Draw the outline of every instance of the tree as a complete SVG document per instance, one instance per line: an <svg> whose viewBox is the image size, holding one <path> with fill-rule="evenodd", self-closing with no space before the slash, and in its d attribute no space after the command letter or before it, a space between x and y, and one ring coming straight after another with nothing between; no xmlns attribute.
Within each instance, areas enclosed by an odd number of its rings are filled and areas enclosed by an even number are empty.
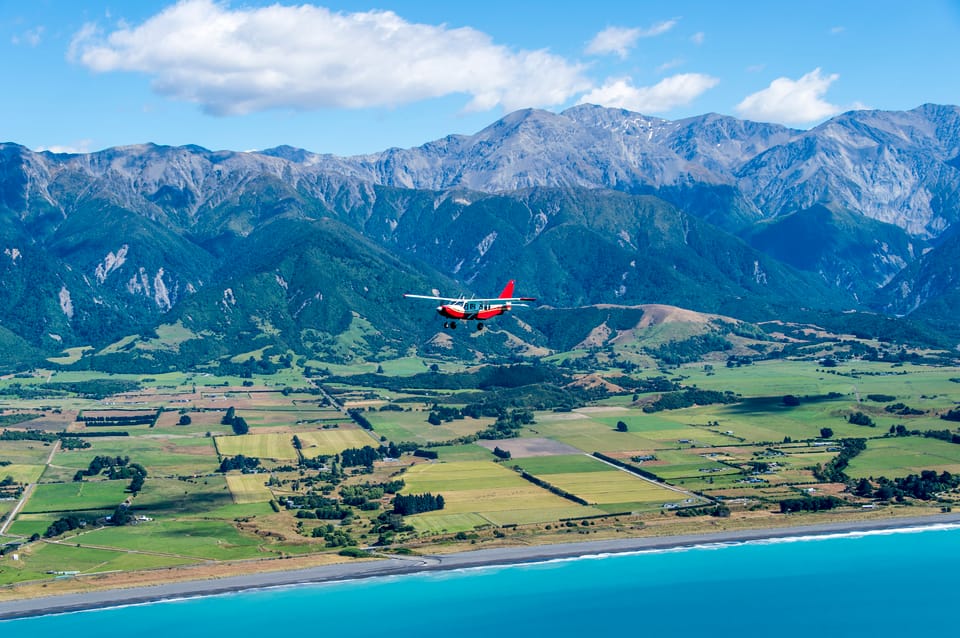
<svg viewBox="0 0 960 638"><path fill-rule="evenodd" d="M854 492L857 496L869 498L873 495L873 488L869 480L865 478L861 478L854 490Z"/></svg>
<svg viewBox="0 0 960 638"><path fill-rule="evenodd" d="M794 395L787 394L789 395L784 395L782 401L785 406L794 407L799 406L800 402L799 398Z"/></svg>
<svg viewBox="0 0 960 638"><path fill-rule="evenodd" d="M834 434L833 430L828 427L824 427L820 429L820 438L827 439L832 438Z"/></svg>
<svg viewBox="0 0 960 638"><path fill-rule="evenodd" d="M186 414L182 414L179 419L178 424L182 426L189 425L193 422L190 416Z"/></svg>
<svg viewBox="0 0 960 638"><path fill-rule="evenodd" d="M626 432L628 431L628 427L626 423L621 420L617 422L616 426L616 430L619 432Z"/></svg>
<svg viewBox="0 0 960 638"><path fill-rule="evenodd" d="M235 434L239 435L243 435L249 433L249 427L244 418L242 417L236 417L233 419L232 426Z"/></svg>
<svg viewBox="0 0 960 638"><path fill-rule="evenodd" d="M862 412L858 411L853 413L848 416L848 422L852 424L864 426L875 427L875 424L872 419L867 415Z"/></svg>

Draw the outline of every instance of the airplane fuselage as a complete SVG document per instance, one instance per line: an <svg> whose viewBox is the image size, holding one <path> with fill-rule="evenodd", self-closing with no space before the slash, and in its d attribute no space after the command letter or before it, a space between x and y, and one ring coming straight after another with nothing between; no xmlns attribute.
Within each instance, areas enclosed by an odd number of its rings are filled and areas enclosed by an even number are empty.
<svg viewBox="0 0 960 638"><path fill-rule="evenodd" d="M467 301L462 303L456 303L444 304L437 307L437 313L446 318L464 321L470 321L472 320L483 321L502 314L510 310L510 304L495 304L471 301Z"/></svg>

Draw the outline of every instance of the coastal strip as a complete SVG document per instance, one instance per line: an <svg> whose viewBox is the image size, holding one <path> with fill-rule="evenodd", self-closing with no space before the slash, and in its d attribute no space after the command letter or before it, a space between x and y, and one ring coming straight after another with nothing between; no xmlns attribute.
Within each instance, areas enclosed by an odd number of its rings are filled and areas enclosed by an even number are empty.
<svg viewBox="0 0 960 638"><path fill-rule="evenodd" d="M294 570L256 573L213 579L196 580L122 589L113 589L0 602L0 620L4 620L220 594L275 587L343 581L388 576L481 567L515 565L590 556L688 548L707 545L732 544L791 538L801 539L822 536L901 530L942 525L960 525L960 513L944 514L869 521L849 521L797 526L656 537L644 537L526 546L491 548L450 554L392 557L369 561L348 562Z"/></svg>

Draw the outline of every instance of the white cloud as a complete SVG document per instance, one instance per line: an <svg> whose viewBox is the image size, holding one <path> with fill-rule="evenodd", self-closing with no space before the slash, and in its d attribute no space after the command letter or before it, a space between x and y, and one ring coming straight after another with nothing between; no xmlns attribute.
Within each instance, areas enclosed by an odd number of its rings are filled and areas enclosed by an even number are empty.
<svg viewBox="0 0 960 638"><path fill-rule="evenodd" d="M105 35L94 25L87 25L74 36L67 56L97 72L128 71L152 75L152 87L160 94L200 104L206 112L221 115L242 114L274 108L308 109L394 106L454 94L470 95L469 110L505 109L557 105L591 86L580 66L544 50L518 51L493 43L488 35L473 29L410 23L391 11L339 13L308 4L234 9L212 0L181 0L137 26L122 25Z"/></svg>
<svg viewBox="0 0 960 638"><path fill-rule="evenodd" d="M43 34L45 30L45 26L38 26L28 30L19 35L14 35L11 39L11 43L18 46L22 44L34 47L38 46L41 42Z"/></svg>
<svg viewBox="0 0 960 638"><path fill-rule="evenodd" d="M843 33L847 29L843 26L834 26L829 31L831 35L838 35Z"/></svg>
<svg viewBox="0 0 960 638"><path fill-rule="evenodd" d="M664 63L658 66L656 69L657 74L662 74L671 69L681 66L685 64L685 60L681 58L675 58Z"/></svg>
<svg viewBox="0 0 960 638"><path fill-rule="evenodd" d="M82 154L89 153L91 148L92 140L88 139L84 139L74 144L62 145L41 146L33 149L36 152L44 152L74 154Z"/></svg>
<svg viewBox="0 0 960 638"><path fill-rule="evenodd" d="M660 35L672 29L677 23L676 18L658 23L646 29L637 28L609 27L597 34L588 44L585 50L587 54L594 55L615 54L622 58L626 58L629 50L635 46L638 39Z"/></svg>
<svg viewBox="0 0 960 638"><path fill-rule="evenodd" d="M631 85L629 78L613 79L603 86L595 89L582 97L579 102L626 109L644 113L666 112L676 107L688 104L718 83L718 79L704 74L691 73L676 75L665 79L652 86L644 87L635 87Z"/></svg>
<svg viewBox="0 0 960 638"><path fill-rule="evenodd" d="M702 45L705 40L705 33L701 31L693 34L690 38L691 42L697 45Z"/></svg>
<svg viewBox="0 0 960 638"><path fill-rule="evenodd" d="M823 98L831 84L839 78L839 74L822 75L819 67L796 80L784 77L774 80L767 88L746 97L735 109L742 116L749 119L787 124L801 124L810 123L836 114L843 109L827 102Z"/></svg>

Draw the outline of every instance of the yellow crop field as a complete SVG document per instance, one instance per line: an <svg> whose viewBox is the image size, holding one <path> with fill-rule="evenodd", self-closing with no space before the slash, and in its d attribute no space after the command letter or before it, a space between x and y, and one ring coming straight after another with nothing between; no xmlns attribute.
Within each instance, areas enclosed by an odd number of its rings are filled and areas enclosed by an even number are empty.
<svg viewBox="0 0 960 638"><path fill-rule="evenodd" d="M669 489L625 472L611 469L610 471L557 474L551 474L544 477L548 482L557 487L580 497L591 503L600 504L625 502L648 503L661 503L682 500L687 495Z"/></svg>
<svg viewBox="0 0 960 638"><path fill-rule="evenodd" d="M226 482L235 503L239 504L263 502L267 502L273 498L271 491L267 488L265 484L269 477L267 474L226 474Z"/></svg>
<svg viewBox="0 0 960 638"><path fill-rule="evenodd" d="M304 457L309 458L320 456L337 454L346 449L359 448L366 446L376 447L381 444L363 430L355 429L327 429L300 433L296 434L301 443L301 452Z"/></svg>
<svg viewBox="0 0 960 638"><path fill-rule="evenodd" d="M0 480L10 475L16 483L33 483L38 481L45 468L43 465L21 464L11 464L11 465L0 467Z"/></svg>
<svg viewBox="0 0 960 638"><path fill-rule="evenodd" d="M228 456L245 455L243 456L280 460L297 460L297 454L292 442L292 434L286 433L268 433L264 434L249 434L237 436L221 436L215 437L217 449L221 455Z"/></svg>

